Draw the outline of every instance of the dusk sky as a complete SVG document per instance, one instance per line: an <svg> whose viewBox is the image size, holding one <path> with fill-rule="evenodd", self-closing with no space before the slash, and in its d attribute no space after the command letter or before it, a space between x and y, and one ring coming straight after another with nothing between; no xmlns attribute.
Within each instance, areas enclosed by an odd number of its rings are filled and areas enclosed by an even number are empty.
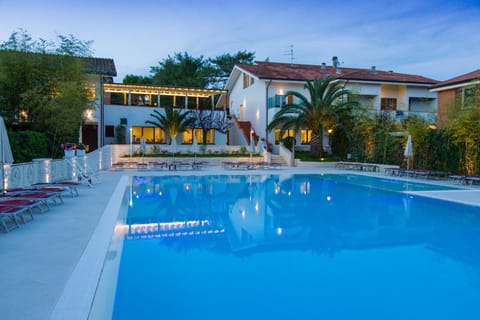
<svg viewBox="0 0 480 320"><path fill-rule="evenodd" d="M93 40L92 48L96 57L114 58L118 74L114 82L121 82L125 74L149 75L150 68L176 52L186 52L195 57L215 57L224 53L235 53L242 50L255 52L257 61L268 59L273 62L291 62L290 48L292 44L294 63L312 64L331 63L332 56L337 56L344 67L369 68L374 65L379 69L420 75L438 80L445 80L480 68L480 0L439 1L427 0L365 1L361 0L329 1L300 0L294 1L267 1L255 0L231 1L133 0L74 1L68 0L0 0L0 42L6 41L12 32L24 29L35 39L55 40L57 34L66 35L71 34L82 41Z"/></svg>

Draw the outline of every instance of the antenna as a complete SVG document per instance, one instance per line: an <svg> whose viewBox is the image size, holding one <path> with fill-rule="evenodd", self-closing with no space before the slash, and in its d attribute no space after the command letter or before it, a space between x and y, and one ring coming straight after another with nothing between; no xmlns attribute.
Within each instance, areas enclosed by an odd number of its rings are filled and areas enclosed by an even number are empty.
<svg viewBox="0 0 480 320"><path fill-rule="evenodd" d="M290 63L293 64L295 59L294 54L294 49L293 51L294 46L295 45L291 44L288 51L283 54L286 55L290 57Z"/></svg>

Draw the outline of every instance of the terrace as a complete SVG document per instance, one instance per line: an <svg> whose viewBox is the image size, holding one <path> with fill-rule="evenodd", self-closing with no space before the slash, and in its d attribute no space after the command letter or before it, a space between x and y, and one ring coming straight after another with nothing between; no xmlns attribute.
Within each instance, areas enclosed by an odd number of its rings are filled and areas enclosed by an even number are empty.
<svg viewBox="0 0 480 320"><path fill-rule="evenodd" d="M79 197L65 199L65 204L53 207L47 214L36 215L34 220L7 234L0 234L0 266L3 271L0 305L3 319L48 319L55 311L53 319L61 319L57 304L60 301L72 307L69 319L86 319L85 307L88 311L89 296L95 288L96 282L90 272L92 267L101 267L102 261L97 261L92 264L85 264L83 260L87 253L86 248L93 246L100 250L99 234L105 233L107 220L111 219L112 204L119 203L120 195L117 185L125 175L136 175L146 173L138 170L120 171L101 170L101 179L90 188L85 185L79 186ZM448 200L480 206L480 191L477 187L467 188L461 190L433 191L425 192L429 197ZM331 167L319 168L281 168L282 173L342 173L346 171L333 168L333 163ZM196 173L201 175L212 174L216 175L229 174L232 172L216 165L206 168ZM147 173L154 175L192 175L191 171L185 172L151 171ZM65 286L76 286L80 285L73 296L64 295ZM357 172L355 174L385 177L384 172ZM428 183L451 186L452 182L445 180L435 180ZM79 276L80 268L87 268L80 278L80 282L72 281L71 276ZM94 159L98 164L102 158L98 156ZM398 177L407 181L412 178L406 177ZM111 228L103 238L108 238ZM97 252L101 257L103 252ZM264 172L260 170L255 173Z"/></svg>

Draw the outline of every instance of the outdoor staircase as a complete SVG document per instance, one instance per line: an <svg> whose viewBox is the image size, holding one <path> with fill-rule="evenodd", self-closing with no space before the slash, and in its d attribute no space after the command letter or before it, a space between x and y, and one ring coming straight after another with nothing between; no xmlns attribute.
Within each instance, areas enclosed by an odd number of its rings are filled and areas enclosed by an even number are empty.
<svg viewBox="0 0 480 320"><path fill-rule="evenodd" d="M274 163L281 163L283 167L284 166L289 166L289 162L288 164L280 155L271 154L271 162Z"/></svg>
<svg viewBox="0 0 480 320"><path fill-rule="evenodd" d="M237 125L242 132L248 144L249 146L251 142L250 139L250 133L252 129L252 126L250 121L241 121L235 118L235 123L236 121ZM253 138L256 146L257 142L258 144L259 137L254 131L253 136Z"/></svg>

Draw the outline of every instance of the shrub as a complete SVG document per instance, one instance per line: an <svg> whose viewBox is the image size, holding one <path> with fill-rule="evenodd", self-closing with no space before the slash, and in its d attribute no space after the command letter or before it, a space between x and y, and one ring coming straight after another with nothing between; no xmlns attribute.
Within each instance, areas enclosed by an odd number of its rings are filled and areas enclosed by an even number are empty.
<svg viewBox="0 0 480 320"><path fill-rule="evenodd" d="M45 134L34 131L12 131L8 133L15 163L28 162L35 158L41 158L50 157L48 150L48 140Z"/></svg>

